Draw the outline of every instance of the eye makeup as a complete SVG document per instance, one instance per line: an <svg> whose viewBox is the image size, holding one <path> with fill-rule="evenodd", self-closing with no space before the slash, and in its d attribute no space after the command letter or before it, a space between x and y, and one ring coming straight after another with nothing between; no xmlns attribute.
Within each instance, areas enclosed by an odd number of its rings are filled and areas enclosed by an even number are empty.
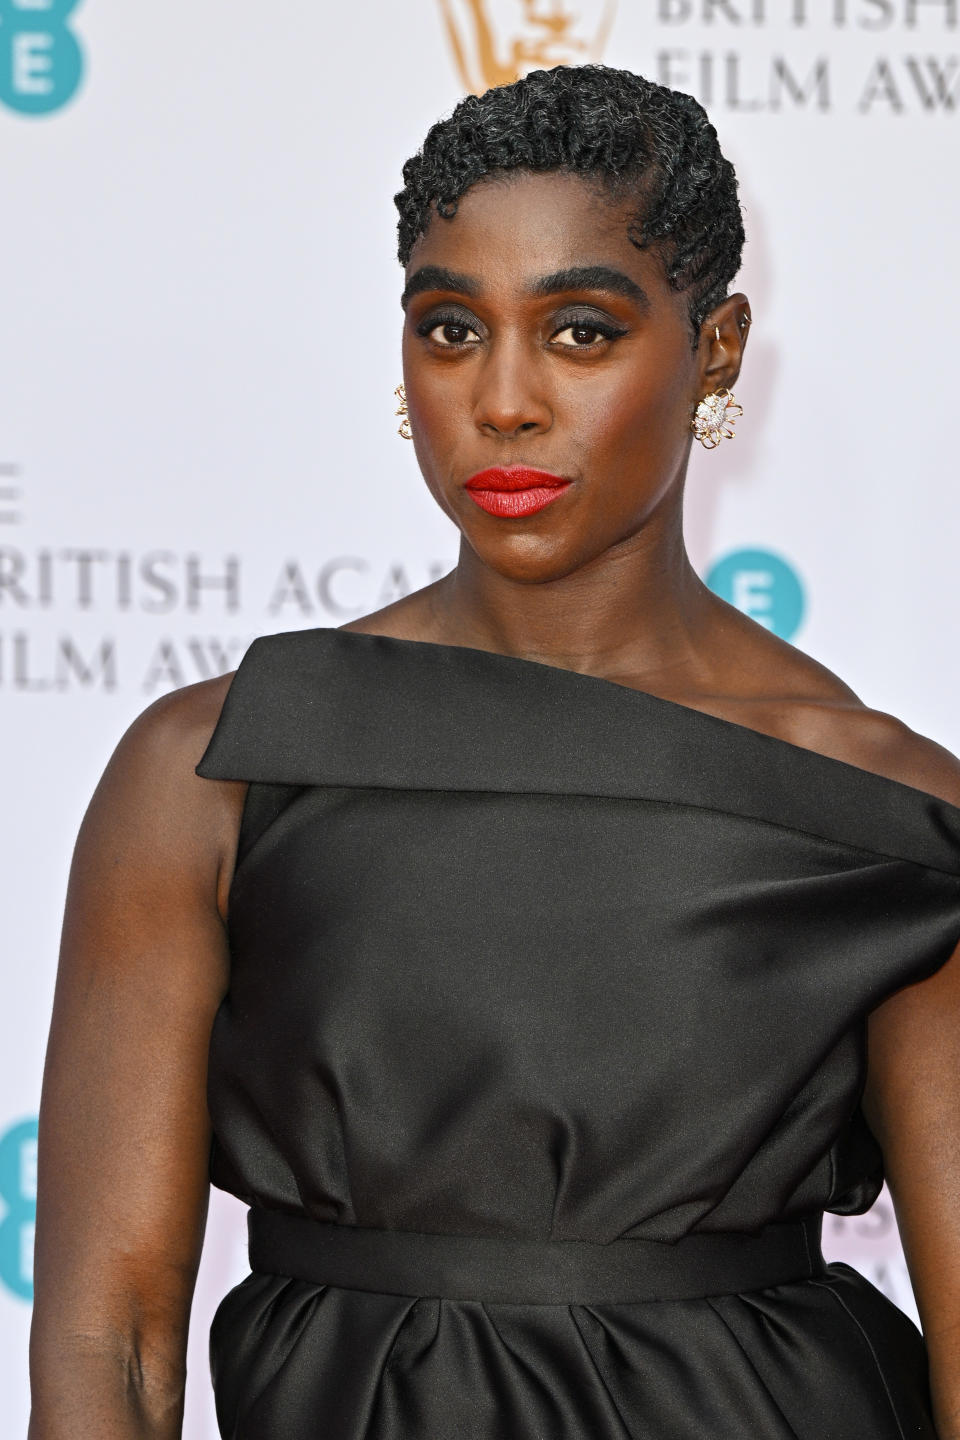
<svg viewBox="0 0 960 1440"><path fill-rule="evenodd" d="M607 314L588 307L568 307L549 318L549 338L551 342L560 334L567 330L578 331L611 342L625 336L629 327L615 321ZM415 333L422 338L429 339L433 332L441 328L463 332L460 336L448 336L441 343L444 348L456 348L469 342L467 337L472 334L482 339L480 322L469 312L454 308L439 308L430 311L415 324ZM559 348L582 349L595 348L595 341L591 343L564 345Z"/></svg>

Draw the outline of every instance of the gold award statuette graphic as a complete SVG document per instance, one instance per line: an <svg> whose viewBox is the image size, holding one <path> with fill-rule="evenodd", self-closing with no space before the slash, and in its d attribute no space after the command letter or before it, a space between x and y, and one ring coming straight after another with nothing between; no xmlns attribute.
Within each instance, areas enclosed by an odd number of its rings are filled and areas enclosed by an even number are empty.
<svg viewBox="0 0 960 1440"><path fill-rule="evenodd" d="M559 0L470 0L438 0L450 47L464 87L475 94L515 81L532 70L570 64L583 64L601 59L616 11L616 0L579 0L576 11Z"/></svg>

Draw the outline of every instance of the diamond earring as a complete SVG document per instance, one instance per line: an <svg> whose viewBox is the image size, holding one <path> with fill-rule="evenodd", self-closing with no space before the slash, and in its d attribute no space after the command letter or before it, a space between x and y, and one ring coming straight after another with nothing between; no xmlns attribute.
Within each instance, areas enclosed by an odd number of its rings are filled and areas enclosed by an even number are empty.
<svg viewBox="0 0 960 1440"><path fill-rule="evenodd" d="M394 415L403 417L397 433L406 440L412 440L412 431L411 431L404 385L402 383L395 388L394 396L400 404Z"/></svg>
<svg viewBox="0 0 960 1440"><path fill-rule="evenodd" d="M706 449L711 450L717 447L721 440L735 437L734 424L736 419L743 414L743 407L737 403L733 394L724 387L700 401L692 418L690 427L694 435Z"/></svg>

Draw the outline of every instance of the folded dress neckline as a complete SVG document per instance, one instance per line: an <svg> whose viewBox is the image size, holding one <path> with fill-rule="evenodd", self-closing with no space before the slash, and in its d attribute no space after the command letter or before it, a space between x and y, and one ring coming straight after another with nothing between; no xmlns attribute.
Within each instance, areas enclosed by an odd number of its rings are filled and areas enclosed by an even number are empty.
<svg viewBox="0 0 960 1440"><path fill-rule="evenodd" d="M831 839L848 846L960 875L960 807L919 788L716 715L615 681L537 660L472 647L324 627L255 639L237 671L213 737L196 773L209 778L304 784L588 795L672 802L722 810Z"/></svg>

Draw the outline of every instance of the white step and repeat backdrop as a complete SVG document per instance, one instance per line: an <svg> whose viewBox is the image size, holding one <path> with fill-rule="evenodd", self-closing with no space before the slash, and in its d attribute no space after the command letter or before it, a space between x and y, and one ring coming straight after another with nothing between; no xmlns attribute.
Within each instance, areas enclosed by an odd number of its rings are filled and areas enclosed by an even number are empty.
<svg viewBox="0 0 960 1440"><path fill-rule="evenodd" d="M25 1433L36 1114L67 864L84 805L116 739L135 714L163 690L232 668L256 633L343 622L443 574L455 560L454 534L421 487L410 449L397 437L392 392L400 377L398 288L392 198L403 159L466 88L483 88L533 66L598 57L693 91L707 104L741 176L749 239L743 282L755 311L737 443L693 459L688 516L693 560L719 592L841 673L867 701L960 749L954 666L958 637L955 455L960 47L957 0L430 0L304 4L286 0L170 0L148 7L111 0L0 0L0 285L0 703L3 720L1 868L4 883L0 1015L0 1429ZM206 1374L206 1325L218 1298L243 1271L241 1207L215 1196L196 1309L186 1435L215 1435ZM886 1198L866 1218L828 1222L828 1248L860 1265L907 1310L913 1305Z"/></svg>

